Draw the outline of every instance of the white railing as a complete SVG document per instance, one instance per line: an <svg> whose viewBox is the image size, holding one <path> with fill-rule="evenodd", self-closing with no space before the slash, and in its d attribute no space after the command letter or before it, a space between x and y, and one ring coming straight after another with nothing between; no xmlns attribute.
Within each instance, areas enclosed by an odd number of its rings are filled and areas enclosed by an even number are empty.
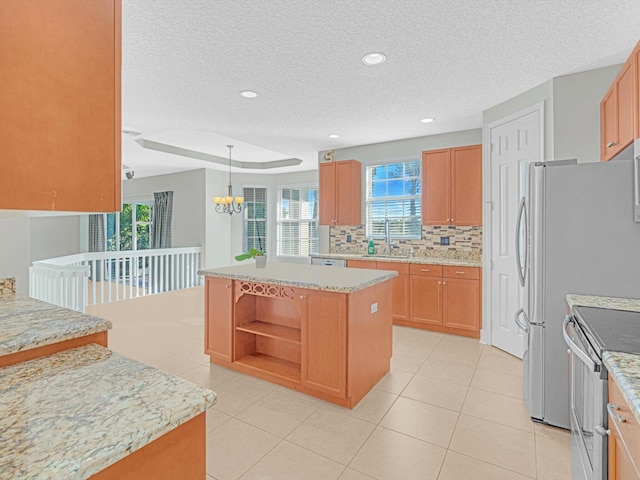
<svg viewBox="0 0 640 480"><path fill-rule="evenodd" d="M30 296L54 304L84 312L87 305L104 303L195 286L199 284L200 247L187 247L147 250L108 252L90 252L34 262L30 270Z"/></svg>

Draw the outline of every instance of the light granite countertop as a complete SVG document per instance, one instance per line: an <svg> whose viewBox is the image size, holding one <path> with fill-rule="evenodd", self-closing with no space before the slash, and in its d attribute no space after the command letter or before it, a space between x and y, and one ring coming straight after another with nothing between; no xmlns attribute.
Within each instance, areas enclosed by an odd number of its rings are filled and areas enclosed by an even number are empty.
<svg viewBox="0 0 640 480"><path fill-rule="evenodd" d="M6 296L0 296L0 356L6 355L100 332L111 329L112 325L110 321L57 306L22 295Z"/></svg>
<svg viewBox="0 0 640 480"><path fill-rule="evenodd" d="M567 294L566 297L567 304L571 307L576 306L580 306L602 308L617 310L625 310L629 311L640 312L640 299L636 299L598 296L593 295Z"/></svg>
<svg viewBox="0 0 640 480"><path fill-rule="evenodd" d="M324 253L322 254L314 254L310 257L352 260L366 260L382 262L407 263L457 266L478 267L482 267L482 263L481 259L463 259L440 257L435 256L419 257L386 256L376 255L348 254Z"/></svg>
<svg viewBox="0 0 640 480"><path fill-rule="evenodd" d="M635 417L637 422L640 423L640 355L606 351L603 356L603 360L611 377L620 390L628 404Z"/></svg>
<svg viewBox="0 0 640 480"><path fill-rule="evenodd" d="M266 268L257 268L251 260L246 264L219 268L207 269L197 272L201 275L211 276L236 280L241 280L286 286L343 293L352 293L380 283L398 276L398 272L379 270L339 268L335 267L275 262L267 262Z"/></svg>
<svg viewBox="0 0 640 480"><path fill-rule="evenodd" d="M203 412L215 402L216 396L213 392L93 344L6 367L0 369L0 479L85 479L113 464Z"/></svg>

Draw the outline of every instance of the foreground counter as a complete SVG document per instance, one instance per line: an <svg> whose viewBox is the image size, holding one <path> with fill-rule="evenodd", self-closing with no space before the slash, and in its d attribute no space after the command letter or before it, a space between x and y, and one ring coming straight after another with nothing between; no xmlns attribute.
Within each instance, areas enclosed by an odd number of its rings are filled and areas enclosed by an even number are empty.
<svg viewBox="0 0 640 480"><path fill-rule="evenodd" d="M397 272L349 269L281 263L270 263L262 270L250 264L200 271L206 276L205 313L205 330L206 352L214 363L282 385L350 408L354 407L389 370L392 351L392 281Z"/></svg>

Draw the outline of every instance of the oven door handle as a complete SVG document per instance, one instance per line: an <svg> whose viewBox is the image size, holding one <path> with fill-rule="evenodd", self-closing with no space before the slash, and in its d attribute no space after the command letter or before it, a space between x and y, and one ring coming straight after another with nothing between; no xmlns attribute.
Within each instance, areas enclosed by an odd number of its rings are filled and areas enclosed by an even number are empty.
<svg viewBox="0 0 640 480"><path fill-rule="evenodd" d="M564 320L562 328L562 332L565 342L569 348L571 352L576 355L579 359L589 367L590 371L596 372L600 370L599 369L595 362L590 358L588 354L579 348L577 344L573 342L568 332L568 324L573 322L573 318L569 315L567 315Z"/></svg>

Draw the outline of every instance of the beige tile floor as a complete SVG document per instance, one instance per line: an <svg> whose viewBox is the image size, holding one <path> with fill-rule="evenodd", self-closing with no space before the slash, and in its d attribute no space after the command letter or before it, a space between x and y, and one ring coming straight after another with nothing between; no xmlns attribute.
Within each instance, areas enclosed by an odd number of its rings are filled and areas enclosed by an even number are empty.
<svg viewBox="0 0 640 480"><path fill-rule="evenodd" d="M110 347L114 350L213 390L218 394L218 403L207 412L207 471L209 480L257 479L342 480L462 479L485 480L521 479L566 480L571 478L569 462L569 435L567 431L531 423L521 397L521 361L495 348L481 345L477 340L394 326L394 354L390 373L351 411L305 395L210 364L203 352L203 289L195 288L92 307L87 312L110 319L114 325L109 337Z"/></svg>

